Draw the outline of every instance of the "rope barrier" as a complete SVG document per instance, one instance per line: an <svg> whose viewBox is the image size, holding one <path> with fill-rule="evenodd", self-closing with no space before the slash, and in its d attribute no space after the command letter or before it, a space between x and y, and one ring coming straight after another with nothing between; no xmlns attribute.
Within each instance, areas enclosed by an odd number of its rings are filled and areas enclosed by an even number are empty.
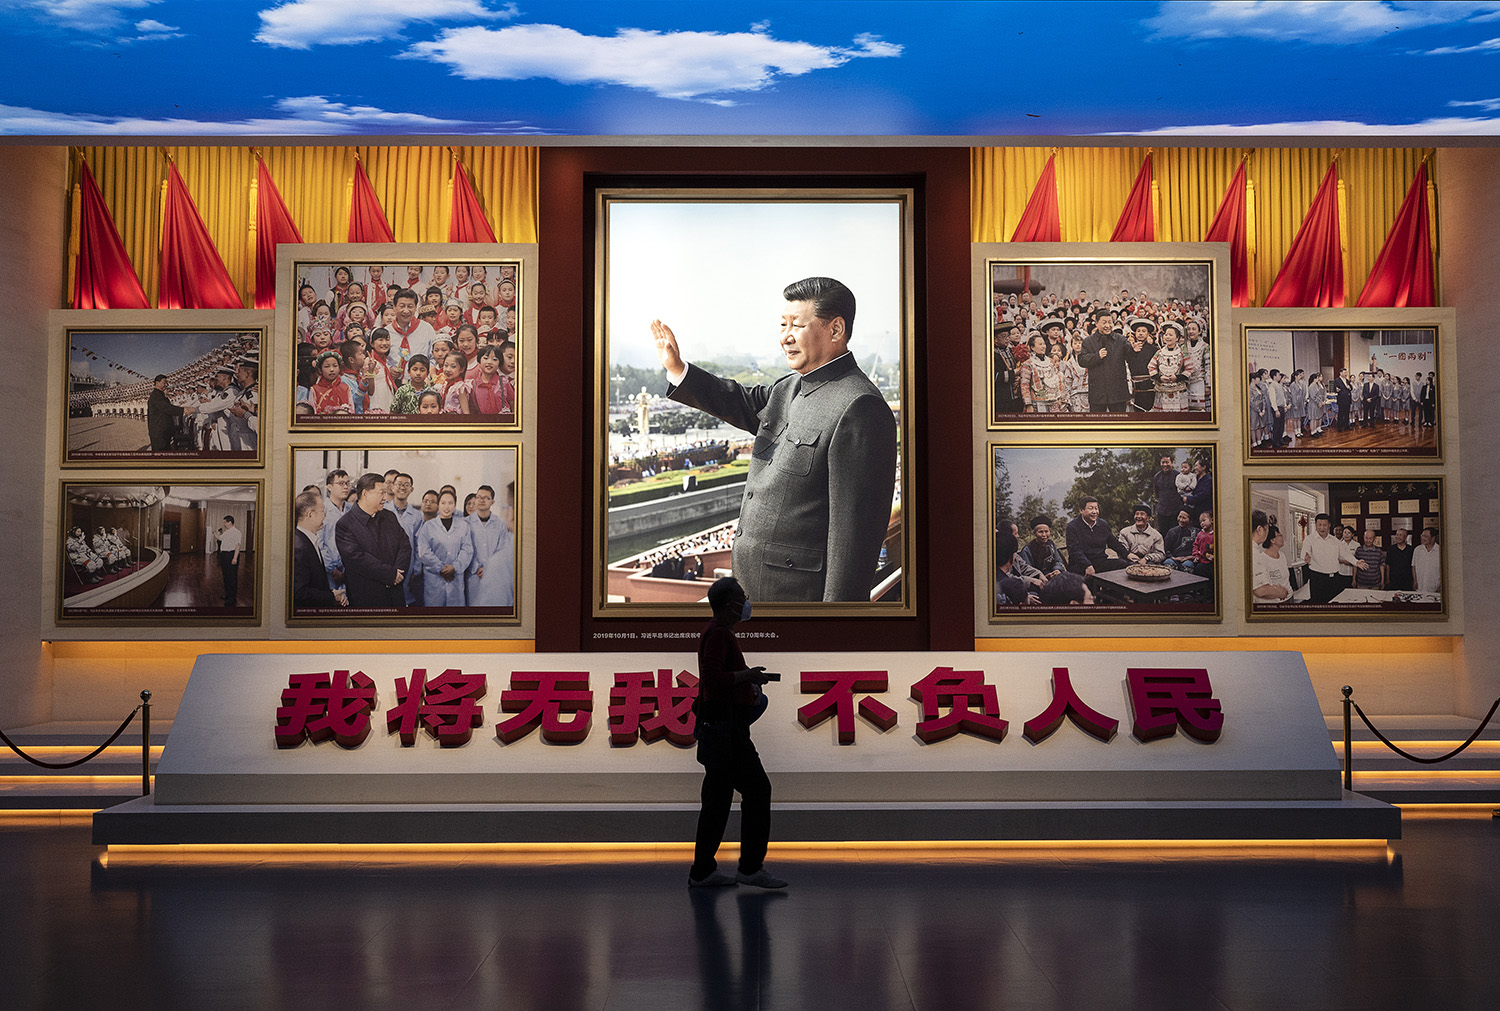
<svg viewBox="0 0 1500 1011"><path fill-rule="evenodd" d="M1486 729L1500 707L1500 697L1495 701L1475 731L1463 742L1445 755L1426 757L1411 754L1393 743L1372 723L1359 705L1352 700L1352 686L1344 685L1341 690L1343 697L1344 743L1344 765L1343 774L1344 790L1353 790L1353 764L1351 718L1351 710L1358 714L1365 725L1386 747L1410 761L1422 764L1438 764L1457 756L1475 742ZM1492 812L1495 818L1500 819L1500 808Z"/></svg>
<svg viewBox="0 0 1500 1011"><path fill-rule="evenodd" d="M87 756L73 761L62 763L52 763L43 761L26 754L1 731L0 740L20 757L33 765L51 769L67 769L81 765L95 758L119 738L145 704L145 702L130 713L115 732L102 744Z"/></svg>

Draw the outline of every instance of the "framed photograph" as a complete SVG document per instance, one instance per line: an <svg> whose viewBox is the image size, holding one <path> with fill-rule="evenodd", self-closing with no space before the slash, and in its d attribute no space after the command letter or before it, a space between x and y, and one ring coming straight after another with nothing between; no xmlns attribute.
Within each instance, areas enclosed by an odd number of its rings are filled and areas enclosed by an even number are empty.
<svg viewBox="0 0 1500 1011"><path fill-rule="evenodd" d="M1410 325L1392 321L1391 325L1360 327L1241 325L1246 375L1241 377L1248 462L1279 459L1434 461L1442 458L1441 415L1436 406L1443 386L1440 374L1440 327L1436 324Z"/></svg>
<svg viewBox="0 0 1500 1011"><path fill-rule="evenodd" d="M1088 244L1086 256L1060 257L1049 254L986 259L987 305L980 338L989 358L988 418L990 428L1096 425L1119 427L1214 427L1217 423L1215 345L1223 329L1218 289L1224 263L1201 244L1133 244L1126 253L1116 244Z"/></svg>
<svg viewBox="0 0 1500 1011"><path fill-rule="evenodd" d="M1212 443L1171 446L1137 444L1090 447L1055 445L1016 446L993 442L987 448L993 471L990 487L988 570L991 574L991 624L1039 620L1066 621L1169 619L1175 621L1216 620L1221 617L1218 574L1217 459Z"/></svg>
<svg viewBox="0 0 1500 1011"><path fill-rule="evenodd" d="M61 485L61 538L57 547L58 573L57 621L61 624L257 623L260 612L262 482L116 483L64 481Z"/></svg>
<svg viewBox="0 0 1500 1011"><path fill-rule="evenodd" d="M293 430L393 427L519 428L523 392L520 377L528 305L522 259L473 257L392 259L386 247L352 245L339 261L322 258L295 259L291 275L290 322L294 358L290 365Z"/></svg>
<svg viewBox="0 0 1500 1011"><path fill-rule="evenodd" d="M263 328L141 327L65 328L66 368L62 449L64 466L108 466L148 463L153 467L255 466L263 463L259 411Z"/></svg>
<svg viewBox="0 0 1500 1011"><path fill-rule="evenodd" d="M1443 479L1375 476L1357 480L1319 481L1295 477L1250 478L1246 484L1249 536L1245 538L1247 618L1256 621L1319 619L1390 621L1446 618L1448 613L1444 540ZM1419 511L1403 507L1425 504Z"/></svg>
<svg viewBox="0 0 1500 1011"><path fill-rule="evenodd" d="M721 574L736 576L760 613L892 616L914 611L911 493L911 386L913 205L910 190L602 190L597 191L597 320L595 615L699 615L708 585Z"/></svg>
<svg viewBox="0 0 1500 1011"><path fill-rule="evenodd" d="M519 621L519 449L518 445L414 450L395 446L293 447L287 559L288 621L301 624L372 621L440 624Z"/></svg>

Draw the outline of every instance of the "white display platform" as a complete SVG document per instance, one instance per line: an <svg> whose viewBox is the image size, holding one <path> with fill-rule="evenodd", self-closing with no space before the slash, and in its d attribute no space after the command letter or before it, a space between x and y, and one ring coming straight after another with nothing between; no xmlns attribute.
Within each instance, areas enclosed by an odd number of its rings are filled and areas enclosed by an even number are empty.
<svg viewBox="0 0 1500 1011"><path fill-rule="evenodd" d="M1399 835L1399 814L1392 808L1341 793L1339 764L1301 657L1295 653L983 653L761 654L785 679L768 687L769 706L753 732L774 788L778 839L1156 838L1390 838ZM620 671L695 671L691 654L382 655L206 655L198 659L157 769L155 796L100 812L94 825L98 842L450 841L651 840L690 838L701 774L692 749L661 740L612 746L608 725L611 687ZM292 675L359 669L376 684L370 737L352 749L330 741L278 749L274 736L277 709ZM433 677L448 667L488 676L481 723L466 746L442 748L425 732L408 748L385 728L398 677L408 678L415 666ZM1204 668L1223 713L1222 734L1211 744L1182 733L1145 743L1135 738L1126 672L1131 668ZM501 695L519 672L574 672L587 678L593 705L589 735L579 743L548 743L538 729L506 745L497 740ZM910 686L940 667L982 672L1010 729L1002 741L964 734L925 744L914 733L922 716ZM886 732L856 714L853 743L839 744L835 718L807 730L796 711L819 695L800 691L803 671L886 671L888 690L864 692L896 713L897 724ZM1079 698L1120 725L1107 744L1067 721L1036 745L1023 738L1023 725L1049 708L1056 667L1066 668Z"/></svg>

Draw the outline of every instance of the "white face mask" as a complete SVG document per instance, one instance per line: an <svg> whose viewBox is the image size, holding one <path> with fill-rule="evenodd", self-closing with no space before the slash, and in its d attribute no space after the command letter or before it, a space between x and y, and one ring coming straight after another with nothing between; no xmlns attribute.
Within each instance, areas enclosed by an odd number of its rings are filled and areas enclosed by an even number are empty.
<svg viewBox="0 0 1500 1011"><path fill-rule="evenodd" d="M747 598L742 605L740 620L745 621L750 619L752 612L752 606L750 601Z"/></svg>

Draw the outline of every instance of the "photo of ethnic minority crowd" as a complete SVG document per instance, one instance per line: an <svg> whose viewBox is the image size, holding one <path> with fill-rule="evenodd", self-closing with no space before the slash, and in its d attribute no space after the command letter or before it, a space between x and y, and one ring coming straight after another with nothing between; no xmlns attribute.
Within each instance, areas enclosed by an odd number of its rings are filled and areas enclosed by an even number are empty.
<svg viewBox="0 0 1500 1011"><path fill-rule="evenodd" d="M1350 330L1292 330L1246 327L1245 340L1248 383L1246 405L1251 459L1306 456L1349 457L1436 458L1440 453L1437 368L1437 328Z"/></svg>
<svg viewBox="0 0 1500 1011"><path fill-rule="evenodd" d="M1206 262L1015 263L991 261L991 326L992 422L1009 423L1045 413L1047 423L1119 421L1209 422L1214 407L1212 267Z"/></svg>
<svg viewBox="0 0 1500 1011"><path fill-rule="evenodd" d="M1213 446L1164 447L1133 446L1097 448L1048 446L1018 447L991 444L994 591L992 617L1079 617L1080 610L1099 616L1175 615L1184 618L1212 617L1218 613L1215 458Z"/></svg>
<svg viewBox="0 0 1500 1011"><path fill-rule="evenodd" d="M519 262L496 262L487 264L386 264L366 266L300 263L296 264L296 341L294 425L343 424L471 424L516 425L518 418L518 337L521 319Z"/></svg>
<svg viewBox="0 0 1500 1011"><path fill-rule="evenodd" d="M1440 617L1445 613L1442 534L1442 489L1440 479L1389 478L1336 482L1250 480L1250 617L1270 620L1373 612L1371 617Z"/></svg>
<svg viewBox="0 0 1500 1011"><path fill-rule="evenodd" d="M259 421L260 331L197 331L140 328L127 330L90 331L74 330L68 333L68 386L64 457L67 462L127 462L134 461L211 463L254 462L260 458Z"/></svg>
<svg viewBox="0 0 1500 1011"><path fill-rule="evenodd" d="M255 558L258 546L259 487L254 484L204 483L184 484L67 483L62 486L62 528L58 612L59 619L78 618L151 621L167 618L253 619L257 614Z"/></svg>
<svg viewBox="0 0 1500 1011"><path fill-rule="evenodd" d="M290 618L409 617L436 619L512 618L517 614L518 474L516 447L426 450L294 448Z"/></svg>

